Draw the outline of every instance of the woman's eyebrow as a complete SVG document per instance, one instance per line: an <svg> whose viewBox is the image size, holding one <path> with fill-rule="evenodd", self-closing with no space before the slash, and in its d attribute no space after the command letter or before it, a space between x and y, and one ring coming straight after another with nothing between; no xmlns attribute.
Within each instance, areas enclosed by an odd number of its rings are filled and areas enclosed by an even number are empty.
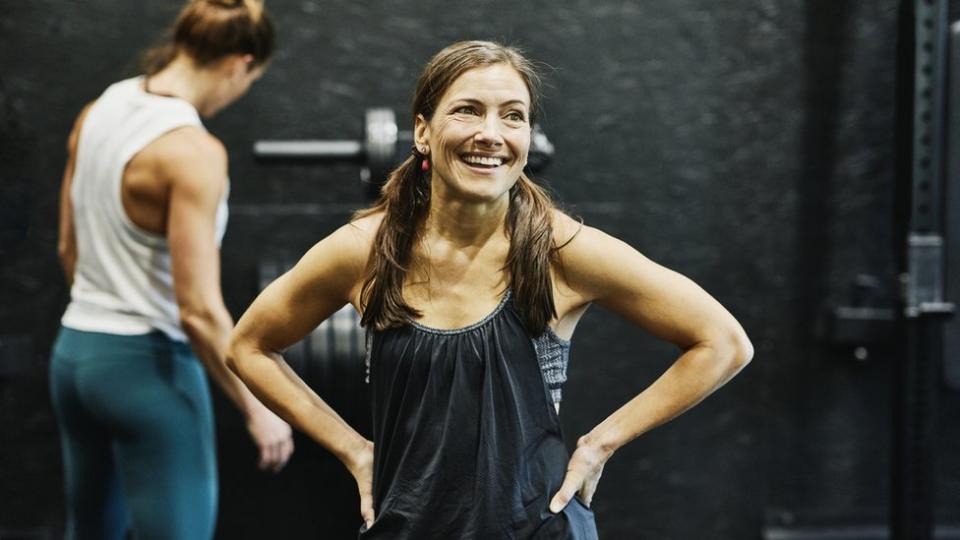
<svg viewBox="0 0 960 540"><path fill-rule="evenodd" d="M451 101L451 104L466 103L476 105L482 105L485 103L483 101L473 98L456 98ZM528 108L528 104L524 100L518 99L511 99L506 101L498 103L499 106L505 106L518 104Z"/></svg>

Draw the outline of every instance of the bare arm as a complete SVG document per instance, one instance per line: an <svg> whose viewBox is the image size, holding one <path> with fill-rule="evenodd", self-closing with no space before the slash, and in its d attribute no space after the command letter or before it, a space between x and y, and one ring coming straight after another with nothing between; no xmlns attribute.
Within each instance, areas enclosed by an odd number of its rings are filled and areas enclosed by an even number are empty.
<svg viewBox="0 0 960 540"><path fill-rule="evenodd" d="M227 346L233 323L223 301L220 285L220 258L216 238L216 214L227 180L227 156L221 144L208 134L193 128L184 128L168 135L164 142L163 159L159 160L160 174L169 184L169 198L167 230L175 292L182 326L195 352L213 379L242 412L250 432L260 451L260 467L278 469L284 465L293 448L290 428L259 402L225 364Z"/></svg>
<svg viewBox="0 0 960 540"><path fill-rule="evenodd" d="M91 102L82 109L75 122L68 139L67 148L67 160L61 186L59 210L58 243L58 254L68 287L72 286L77 256L76 239L73 218L73 208L70 194L74 172L80 132L84 120L93 102Z"/></svg>
<svg viewBox="0 0 960 540"><path fill-rule="evenodd" d="M691 408L729 380L751 360L753 349L743 329L731 314L704 290L687 278L651 261L626 244L596 229L586 227L560 252L568 285L580 294L585 302L596 302L636 324L655 336L673 343L683 351L675 363L652 384L604 420L580 440L564 485L551 507L562 508L577 491L589 503L604 462L618 449L631 440Z"/></svg>
<svg viewBox="0 0 960 540"><path fill-rule="evenodd" d="M301 339L321 322L356 296L369 246L369 235L355 224L349 224L336 231L309 250L295 267L267 287L252 304L238 322L230 345L229 364L259 398L278 414L335 455L356 478L361 496L361 514L369 525L373 518L371 487L372 473L372 444L352 428L290 369L281 357L281 351Z"/></svg>

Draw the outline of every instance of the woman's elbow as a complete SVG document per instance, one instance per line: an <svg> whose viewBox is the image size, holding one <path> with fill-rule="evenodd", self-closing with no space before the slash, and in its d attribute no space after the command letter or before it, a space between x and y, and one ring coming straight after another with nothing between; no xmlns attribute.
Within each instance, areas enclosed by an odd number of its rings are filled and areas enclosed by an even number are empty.
<svg viewBox="0 0 960 540"><path fill-rule="evenodd" d="M225 358L225 363L228 369L238 377L242 379L245 365L244 359L245 355L243 351L245 350L245 345L242 339L234 331L230 337L226 351Z"/></svg>
<svg viewBox="0 0 960 540"><path fill-rule="evenodd" d="M225 354L225 363L228 369L243 381L248 383L255 378L260 369L271 355L255 333L246 333L242 327L238 327L230 334Z"/></svg>
<svg viewBox="0 0 960 540"><path fill-rule="evenodd" d="M738 328L732 331L727 341L730 353L728 353L729 363L729 369L733 375L743 369L752 359L754 354L754 349L750 340L742 328Z"/></svg>
<svg viewBox="0 0 960 540"><path fill-rule="evenodd" d="M725 381L736 375L740 371L751 361L754 353L753 345L742 329L737 324L736 327L717 330L710 339L705 340L705 345L712 355L712 361L716 375L721 380Z"/></svg>

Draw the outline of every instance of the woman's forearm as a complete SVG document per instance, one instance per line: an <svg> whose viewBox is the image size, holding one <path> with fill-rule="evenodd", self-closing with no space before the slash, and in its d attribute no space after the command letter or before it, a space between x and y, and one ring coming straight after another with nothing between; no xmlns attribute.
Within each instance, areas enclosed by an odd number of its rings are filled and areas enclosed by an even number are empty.
<svg viewBox="0 0 960 540"><path fill-rule="evenodd" d="M280 417L303 432L319 444L326 448L352 470L356 455L370 443L357 432L296 375L278 353L266 354L249 347L236 345L230 348L227 364L240 378L260 401Z"/></svg>
<svg viewBox="0 0 960 540"><path fill-rule="evenodd" d="M748 363L752 356L752 347L743 339L720 344L703 343L686 350L671 367L646 389L612 414L581 439L580 443L595 446L608 456L624 445L646 432L678 416L698 403L728 381Z"/></svg>
<svg viewBox="0 0 960 540"><path fill-rule="evenodd" d="M225 395L233 402L244 416L248 417L260 405L256 399L234 373L228 369L225 363L226 348L233 325L230 316L225 307L208 309L194 309L181 305L180 310L181 324L190 341L192 348L213 381L223 390Z"/></svg>

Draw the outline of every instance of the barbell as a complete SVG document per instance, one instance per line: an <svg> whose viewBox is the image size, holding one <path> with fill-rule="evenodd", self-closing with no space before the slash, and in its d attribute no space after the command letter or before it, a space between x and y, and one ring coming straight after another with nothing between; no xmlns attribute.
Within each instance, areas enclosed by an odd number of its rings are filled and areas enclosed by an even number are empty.
<svg viewBox="0 0 960 540"><path fill-rule="evenodd" d="M363 140L259 140L254 143L253 152L255 158L264 161L322 162L354 162L362 165L360 175L361 181L368 185L371 196L375 196L379 187L394 168L410 155L413 138L412 131L399 131L394 110L387 108L373 108L365 111ZM527 169L531 173L536 173L546 167L551 161L555 151L553 145L538 125L533 124Z"/></svg>

